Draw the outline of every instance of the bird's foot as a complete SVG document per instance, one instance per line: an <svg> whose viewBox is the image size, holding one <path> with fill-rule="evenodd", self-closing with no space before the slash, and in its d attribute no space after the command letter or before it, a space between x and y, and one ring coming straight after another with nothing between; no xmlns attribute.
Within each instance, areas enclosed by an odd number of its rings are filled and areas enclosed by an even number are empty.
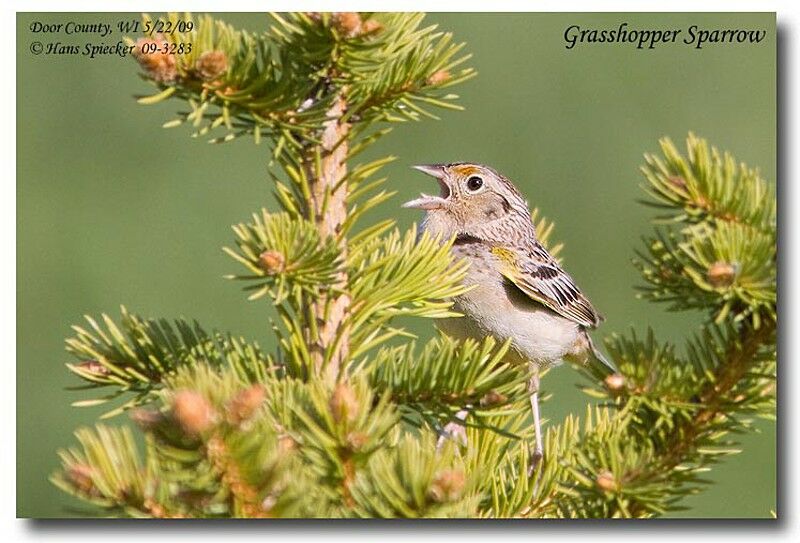
<svg viewBox="0 0 800 543"><path fill-rule="evenodd" d="M543 452L540 448L535 448L531 452L529 457L528 476L531 479L537 471L543 459Z"/></svg>

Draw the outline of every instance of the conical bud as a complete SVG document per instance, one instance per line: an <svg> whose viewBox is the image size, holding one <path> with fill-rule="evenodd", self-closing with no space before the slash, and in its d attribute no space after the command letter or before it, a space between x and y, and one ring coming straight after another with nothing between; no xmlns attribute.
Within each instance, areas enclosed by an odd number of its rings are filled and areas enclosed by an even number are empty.
<svg viewBox="0 0 800 543"><path fill-rule="evenodd" d="M349 432L346 437L346 442L348 447L351 451L356 452L360 451L367 443L369 439L365 433L361 432Z"/></svg>
<svg viewBox="0 0 800 543"><path fill-rule="evenodd" d="M177 77L177 68L175 55L169 54L163 54L161 50L164 46L165 40L158 36L159 40L148 38L141 38L137 40L133 50L133 55L137 60L142 68L148 76L155 81L162 83L172 83Z"/></svg>
<svg viewBox="0 0 800 543"><path fill-rule="evenodd" d="M681 176L670 176L667 180L670 184L677 188L685 188L687 185L686 179Z"/></svg>
<svg viewBox="0 0 800 543"><path fill-rule="evenodd" d="M616 393L622 391L626 384L625 378L620 374L616 373L607 376L604 380L605 385L607 389L611 392Z"/></svg>
<svg viewBox="0 0 800 543"><path fill-rule="evenodd" d="M345 37L351 38L359 35L361 32L362 23L360 15L356 12L337 12L332 14L332 22L337 31Z"/></svg>
<svg viewBox="0 0 800 543"><path fill-rule="evenodd" d="M279 437L278 440L278 449L281 453L285 454L289 453L293 451L297 448L297 444L295 440L287 434Z"/></svg>
<svg viewBox="0 0 800 543"><path fill-rule="evenodd" d="M226 407L228 421L232 424L238 424L250 418L264 402L265 396L265 390L263 385L259 384L255 384L241 391L229 401Z"/></svg>
<svg viewBox="0 0 800 543"><path fill-rule="evenodd" d="M491 390L481 398L479 403L483 407L490 407L504 404L507 400L506 396L494 390Z"/></svg>
<svg viewBox="0 0 800 543"><path fill-rule="evenodd" d="M176 393L173 399L173 416L186 433L195 435L203 433L207 430L214 424L215 416L213 408L206 398L198 392L189 390L183 390Z"/></svg>
<svg viewBox="0 0 800 543"><path fill-rule="evenodd" d="M205 81L212 81L218 78L226 72L228 68L227 56L224 51L215 50L213 51L207 51L201 54L195 64L195 68L198 75Z"/></svg>
<svg viewBox="0 0 800 543"><path fill-rule="evenodd" d="M431 485L428 492L431 499L439 503L455 501L460 498L464 489L466 479L463 471L456 469L447 469L438 473Z"/></svg>
<svg viewBox="0 0 800 543"><path fill-rule="evenodd" d="M93 481L94 469L90 466L83 464L73 464L67 469L66 474L69 480L76 489L86 494L96 494L96 488Z"/></svg>
<svg viewBox="0 0 800 543"><path fill-rule="evenodd" d="M100 377L109 375L110 372L109 369L97 360L87 360L80 363L76 367L87 373Z"/></svg>
<svg viewBox="0 0 800 543"><path fill-rule="evenodd" d="M730 263L722 261L717 261L708 267L707 274L707 278L710 284L716 288L728 287L732 285L736 276L736 267Z"/></svg>
<svg viewBox="0 0 800 543"><path fill-rule="evenodd" d="M285 258L283 254L275 250L268 250L260 254L259 259L259 265L263 271L269 275L274 275L281 272L285 269Z"/></svg>
<svg viewBox="0 0 800 543"><path fill-rule="evenodd" d="M362 34L376 34L383 30L383 25L379 22L373 19L369 19L363 23L362 28Z"/></svg>
<svg viewBox="0 0 800 543"><path fill-rule="evenodd" d="M348 385L344 383L338 383L335 388L330 400L330 409L334 419L338 423L343 421L352 422L359 416L359 404L354 390Z"/></svg>
<svg viewBox="0 0 800 543"><path fill-rule="evenodd" d="M617 482L614 476L609 470L604 470L597 474L596 482L597 486L602 490L606 492L616 491L618 487Z"/></svg>
<svg viewBox="0 0 800 543"><path fill-rule="evenodd" d="M427 80L427 85L438 85L443 83L451 79L451 75L449 71L445 70L439 70L430 75Z"/></svg>

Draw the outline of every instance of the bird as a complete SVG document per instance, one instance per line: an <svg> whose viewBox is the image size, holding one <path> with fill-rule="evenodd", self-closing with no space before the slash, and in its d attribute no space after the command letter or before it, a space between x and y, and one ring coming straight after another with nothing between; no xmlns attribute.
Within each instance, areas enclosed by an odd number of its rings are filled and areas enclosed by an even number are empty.
<svg viewBox="0 0 800 543"><path fill-rule="evenodd" d="M490 335L502 344L508 341L509 345L505 360L513 364L526 364L529 369L528 391L535 430L529 473L533 472L544 456L539 408L539 376L541 371L566 361L586 364L593 358L615 373L615 368L596 348L588 332L598 327L603 319L573 279L538 240L526 199L512 181L489 166L466 162L416 165L412 167L438 180L440 191L439 196L422 193L420 197L405 203L402 207L422 210L426 213L419 229L443 240L451 240L451 253L457 259L464 259L470 263L463 281L469 290L453 299L453 310L462 316L440 319L436 326L447 335L460 340L471 338L480 341ZM461 410L455 417L461 420L448 425L462 428L469 411Z"/></svg>

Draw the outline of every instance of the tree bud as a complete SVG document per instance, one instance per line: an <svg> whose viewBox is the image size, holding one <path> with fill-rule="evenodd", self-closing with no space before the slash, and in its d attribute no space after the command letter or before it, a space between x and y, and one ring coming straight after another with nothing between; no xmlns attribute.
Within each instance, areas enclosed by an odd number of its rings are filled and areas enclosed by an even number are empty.
<svg viewBox="0 0 800 543"><path fill-rule="evenodd" d="M106 376L110 373L109 369L100 362L96 360L88 360L78 364L77 367L87 373L97 376Z"/></svg>
<svg viewBox="0 0 800 543"><path fill-rule="evenodd" d="M174 418L180 425L186 433L195 435L203 433L207 430L214 424L215 414L213 408L206 398L196 391L184 390L176 393L173 399L173 405L172 410Z"/></svg>
<svg viewBox="0 0 800 543"><path fill-rule="evenodd" d="M205 81L212 81L218 78L226 72L228 68L227 56L224 51L215 50L202 53L196 62L195 67L198 75Z"/></svg>
<svg viewBox="0 0 800 543"><path fill-rule="evenodd" d="M503 404L507 401L507 397L504 395L494 390L491 390L481 398L479 402L482 407L491 407Z"/></svg>
<svg viewBox="0 0 800 543"><path fill-rule="evenodd" d="M438 85L443 83L451 79L451 75L449 71L445 70L439 70L430 75L427 80L427 85Z"/></svg>
<svg viewBox="0 0 800 543"><path fill-rule="evenodd" d="M259 265L263 271L269 275L274 275L281 272L285 269L285 258L283 254L278 251L273 250L263 251L259 257Z"/></svg>
<svg viewBox="0 0 800 543"><path fill-rule="evenodd" d="M361 33L362 23L360 15L356 12L337 12L332 15L333 26L344 36L350 38L357 36Z"/></svg>
<svg viewBox="0 0 800 543"><path fill-rule="evenodd" d="M707 278L710 284L716 288L728 287L732 285L736 276L736 267L732 264L722 261L718 261L709 266L707 273Z"/></svg>
<svg viewBox="0 0 800 543"><path fill-rule="evenodd" d="M255 384L241 391L229 401L226 407L228 421L232 424L238 424L250 418L264 402L265 396L265 390L262 384Z"/></svg>
<svg viewBox="0 0 800 543"><path fill-rule="evenodd" d="M288 435L283 435L278 438L278 449L281 453L285 454L294 451L297 447L297 443L292 437Z"/></svg>
<svg viewBox="0 0 800 543"><path fill-rule="evenodd" d="M330 407L334 420L338 423L343 421L352 422L359 416L359 405L354 390L348 385L344 383L338 383L330 399Z"/></svg>
<svg viewBox="0 0 800 543"><path fill-rule="evenodd" d="M142 68L152 80L162 83L172 83L177 77L176 55L168 54L163 54L161 50L164 46L165 40L159 34L158 39L143 38L138 39L133 50L133 55L137 60Z"/></svg>
<svg viewBox="0 0 800 543"><path fill-rule="evenodd" d="M616 373L607 376L604 380L605 385L608 390L612 392L618 392L622 391L626 384L625 378L620 374Z"/></svg>
<svg viewBox="0 0 800 543"><path fill-rule="evenodd" d="M350 432L346 437L347 447L352 451L357 452L361 450L365 446L369 439L367 435L361 432Z"/></svg>
<svg viewBox="0 0 800 543"><path fill-rule="evenodd" d="M373 19L369 19L363 23L362 28L362 34L376 34L383 29L383 25L377 21Z"/></svg>
<svg viewBox="0 0 800 543"><path fill-rule="evenodd" d="M80 492L87 494L96 494L97 490L93 481L94 469L90 466L83 464L73 464L67 469L66 473L69 480Z"/></svg>
<svg viewBox="0 0 800 543"><path fill-rule="evenodd" d="M677 188L685 188L687 185L686 180L681 176L670 176L667 180L670 184Z"/></svg>
<svg viewBox="0 0 800 543"><path fill-rule="evenodd" d="M441 503L454 501L460 498L465 486L465 475L462 470L454 469L447 469L438 473L431 485L429 489L429 496L435 501Z"/></svg>
<svg viewBox="0 0 800 543"><path fill-rule="evenodd" d="M597 474L596 482L597 486L602 490L606 492L616 491L618 487L617 482L614 476L609 470L604 470Z"/></svg>

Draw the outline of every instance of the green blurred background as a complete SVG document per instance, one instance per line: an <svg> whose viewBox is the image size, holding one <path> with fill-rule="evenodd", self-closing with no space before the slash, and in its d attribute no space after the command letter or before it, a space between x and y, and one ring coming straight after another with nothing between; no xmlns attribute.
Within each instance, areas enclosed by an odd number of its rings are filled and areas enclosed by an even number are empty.
<svg viewBox="0 0 800 543"><path fill-rule="evenodd" d="M137 105L131 95L150 92L131 59L35 56L28 49L33 40L83 44L85 36L32 36L30 22L102 21L114 24L126 14L18 14L17 37L17 515L28 517L74 516L77 503L46 481L58 464L56 449L73 443L73 429L93 422L105 409L72 408L70 403L86 396L64 388L78 383L64 367L63 339L84 314L117 313L121 303L146 316L195 317L208 328L232 330L271 346L265 303L247 303L237 285L221 278L237 266L219 250L233 239L228 226L264 205L273 206L266 174L268 149L246 140L215 146L190 138L186 129L163 130L159 127L180 104ZM444 112L442 120L403 125L370 152L371 158L390 153L400 157L388 170L390 185L400 193L369 219L392 216L405 228L420 217L398 205L430 187L430 181L407 167L415 163L465 160L489 163L518 183L531 202L556 222L555 238L565 242L565 265L608 320L596 336L652 326L661 339L680 342L699 325L700 315L666 313L663 308L634 298L638 276L630 262L641 236L650 231L651 211L635 201L643 195L638 170L643 152L657 150L657 139L666 134L681 144L690 129L762 171L767 179L776 179L776 48L775 14L433 14L427 17L465 42L480 75L457 89L466 112ZM708 476L716 484L686 502L687 510L673 516L706 517L768 517L776 505L776 436L774 423L758 422L758 433L740 437L744 453L727 459ZM767 39L759 45L716 45L699 49L677 44L641 51L627 45L584 45L566 51L562 35L569 24L609 29L625 21L638 28L767 28ZM576 389L577 375L567 367L549 373L542 387L555 395L544 407L546 416L557 422L570 412L582 412L588 399ZM219 17L252 30L264 28L269 20L262 14L232 14ZM415 323L417 333L430 335L430 322ZM103 41L114 43L120 36L115 33ZM128 423L123 415L112 422Z"/></svg>

